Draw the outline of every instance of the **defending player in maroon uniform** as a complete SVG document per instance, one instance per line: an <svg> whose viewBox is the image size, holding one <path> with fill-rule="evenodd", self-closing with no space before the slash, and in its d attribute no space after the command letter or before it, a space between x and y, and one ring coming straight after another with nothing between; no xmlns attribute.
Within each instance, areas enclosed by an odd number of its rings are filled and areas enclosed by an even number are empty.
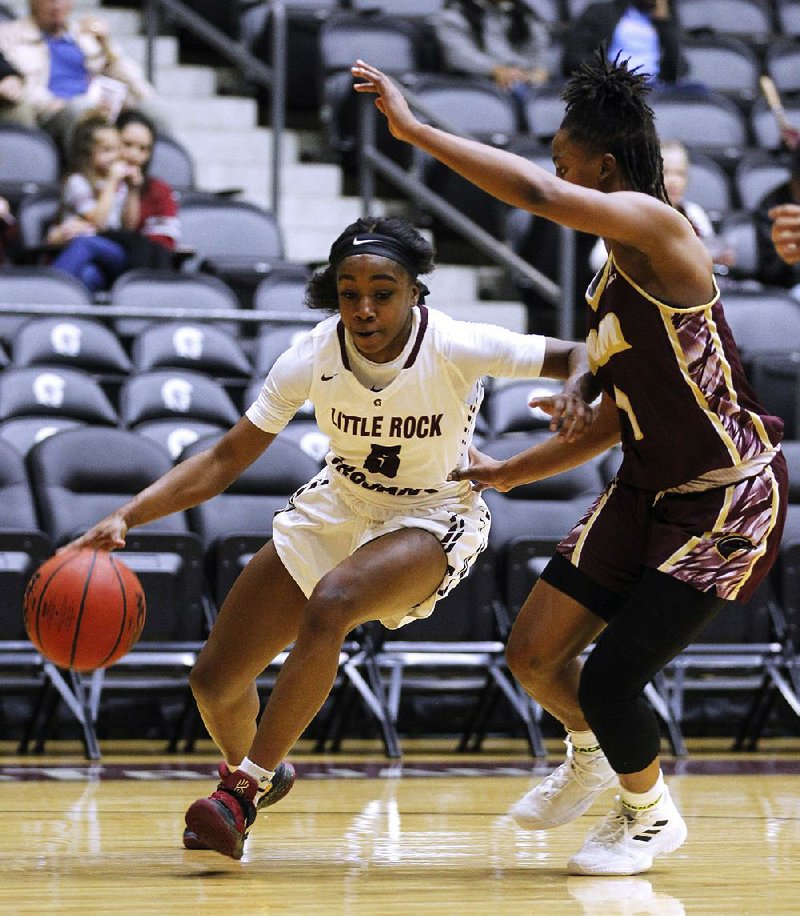
<svg viewBox="0 0 800 916"><path fill-rule="evenodd" d="M672 852L684 843L687 829L663 782L659 760L660 734L656 716L643 697L643 688L666 663L688 645L730 598L747 598L768 571L778 547L785 513L786 466L779 446L783 425L759 406L747 384L721 308L709 253L686 219L668 201L652 109L646 103L647 77L600 53L574 73L565 90L566 114L552 144L556 176L520 157L440 130L415 119L399 89L382 72L359 60L353 70L357 91L373 93L393 135L422 149L502 201L574 229L602 236L610 256L587 293L589 361L603 395L594 422L562 467L575 466L622 439L624 457L619 474L561 544L518 615L506 649L510 667L529 693L567 727L567 760L511 809L517 823L537 830L558 826L584 813L601 793L620 782L614 807L568 864L575 874L626 875L648 870L655 855ZM474 452L471 467L452 476L503 490L539 478L557 443L553 440L501 463ZM593 641L595 645L582 668L578 657Z"/></svg>

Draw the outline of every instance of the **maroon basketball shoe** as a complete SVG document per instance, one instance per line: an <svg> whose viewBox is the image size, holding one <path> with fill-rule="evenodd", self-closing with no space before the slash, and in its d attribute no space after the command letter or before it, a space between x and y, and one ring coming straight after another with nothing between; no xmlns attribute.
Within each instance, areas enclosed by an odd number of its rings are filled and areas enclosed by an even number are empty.
<svg viewBox="0 0 800 916"><path fill-rule="evenodd" d="M208 848L235 859L242 858L246 835L256 816L256 809L254 801L258 786L256 781L239 769L220 782L217 788L209 797L199 799L189 806L184 819L188 830L196 836L197 840Z"/></svg>
<svg viewBox="0 0 800 916"><path fill-rule="evenodd" d="M283 761L276 769L270 789L263 794L257 805L258 810L268 807L278 802L292 789L296 776L295 769L290 763ZM200 840L195 832L188 827L184 830L183 841L185 848L192 850L208 850L213 848ZM232 774L223 760L218 766L218 773L222 783Z"/></svg>

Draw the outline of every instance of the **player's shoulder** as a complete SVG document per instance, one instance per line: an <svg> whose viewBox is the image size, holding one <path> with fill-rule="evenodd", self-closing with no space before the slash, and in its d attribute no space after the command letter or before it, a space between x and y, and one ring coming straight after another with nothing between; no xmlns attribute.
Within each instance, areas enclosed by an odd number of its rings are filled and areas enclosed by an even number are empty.
<svg viewBox="0 0 800 916"><path fill-rule="evenodd" d="M427 318L428 328L432 336L444 342L455 339L468 339L473 332L474 323L455 318L437 309L427 308Z"/></svg>
<svg viewBox="0 0 800 916"><path fill-rule="evenodd" d="M460 349L464 347L474 349L489 341L494 341L499 337L514 336L514 332L500 326L490 323L464 320L455 318L438 310L430 309L429 325L445 349Z"/></svg>

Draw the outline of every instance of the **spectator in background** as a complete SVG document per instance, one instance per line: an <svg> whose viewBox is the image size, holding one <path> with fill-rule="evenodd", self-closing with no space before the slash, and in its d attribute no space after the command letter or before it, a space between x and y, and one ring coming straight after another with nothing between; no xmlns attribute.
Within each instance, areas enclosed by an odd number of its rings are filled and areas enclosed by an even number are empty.
<svg viewBox="0 0 800 916"><path fill-rule="evenodd" d="M613 61L619 52L630 61L631 68L641 66L641 71L650 74L653 83L675 83L685 69L680 50L679 30L669 0L604 0L587 6L566 33L562 66L564 76L568 76L600 46L605 45L609 61Z"/></svg>
<svg viewBox="0 0 800 916"><path fill-rule="evenodd" d="M716 232L706 211L695 202L685 198L689 180L690 159L687 147L679 140L666 140L661 143L664 182L671 204L688 219L698 237L702 239L720 273L724 273L735 264L736 257L735 253ZM594 271L600 270L605 261L607 253L602 240L598 239L591 256L591 266Z"/></svg>
<svg viewBox="0 0 800 916"><path fill-rule="evenodd" d="M18 252L20 243L17 222L12 212L9 201L0 196L0 267L13 262Z"/></svg>
<svg viewBox="0 0 800 916"><path fill-rule="evenodd" d="M776 252L783 261L788 264L800 264L800 205L794 204L783 204L768 211L768 216L771 221L771 240Z"/></svg>
<svg viewBox="0 0 800 916"><path fill-rule="evenodd" d="M1 52L0 54L0 120L4 120L6 112L10 115L23 100L24 86L22 78L16 69Z"/></svg>
<svg viewBox="0 0 800 916"><path fill-rule="evenodd" d="M435 32L441 49L444 69L448 72L488 78L514 97L521 111L531 87L543 84L549 78L546 55L550 42L549 29L524 0L447 0L443 8L433 19Z"/></svg>
<svg viewBox="0 0 800 916"><path fill-rule="evenodd" d="M164 182L147 175L155 137L153 124L139 112L127 111L121 116L117 126L108 125L102 116L88 115L75 129L71 173L66 180L62 196L62 219L49 233L48 242L65 246L52 265L82 281L92 293L108 288L124 270L136 267L164 268L170 266L179 235L178 208L172 189Z"/></svg>
<svg viewBox="0 0 800 916"><path fill-rule="evenodd" d="M759 257L759 271L757 279L766 285L781 287L789 290L800 299L800 258L790 246L798 241L784 234L788 231L794 210L800 211L800 146L792 151L791 170L789 179L764 197L760 203L756 213L757 240Z"/></svg>
<svg viewBox="0 0 800 916"><path fill-rule="evenodd" d="M121 157L131 170L128 182L128 205L129 227L117 233L116 237L127 251L127 269L140 268L167 268L173 265L173 255L180 238L179 208L174 191L166 182L149 174L156 135L155 124L139 111L131 109L121 113L116 125L119 132Z"/></svg>
<svg viewBox="0 0 800 916"><path fill-rule="evenodd" d="M0 50L22 79L21 98L8 100L0 108L0 119L46 129L64 149L69 151L72 131L84 111L93 107L106 114L109 120L115 119L121 106L140 105L152 97L154 91L134 62L123 55L110 38L107 24L92 15L75 22L71 18L74 0L30 0L30 16L0 24Z"/></svg>

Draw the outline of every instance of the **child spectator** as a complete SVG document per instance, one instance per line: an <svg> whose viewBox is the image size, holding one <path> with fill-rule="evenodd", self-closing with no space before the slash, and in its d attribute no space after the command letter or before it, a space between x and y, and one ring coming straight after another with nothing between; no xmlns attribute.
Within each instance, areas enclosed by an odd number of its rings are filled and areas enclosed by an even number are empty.
<svg viewBox="0 0 800 916"><path fill-rule="evenodd" d="M165 182L147 175L155 138L155 131L150 121L138 111L123 112L117 127L106 124L103 116L92 115L79 125L75 134L73 169L66 182L62 199L63 220L50 231L48 242L66 245L52 265L78 278L93 292L107 289L122 272L133 267L163 268L171 266L179 232L177 203L171 188Z"/></svg>
<svg viewBox="0 0 800 916"><path fill-rule="evenodd" d="M133 225L128 185L135 172L121 157L119 131L107 122L103 114L90 114L78 124L74 133L70 172L64 184L61 201L61 221L48 232L48 243L66 246L53 262L53 266L79 279L93 292L105 289L127 266L127 253L118 241L103 237L100 233Z"/></svg>

